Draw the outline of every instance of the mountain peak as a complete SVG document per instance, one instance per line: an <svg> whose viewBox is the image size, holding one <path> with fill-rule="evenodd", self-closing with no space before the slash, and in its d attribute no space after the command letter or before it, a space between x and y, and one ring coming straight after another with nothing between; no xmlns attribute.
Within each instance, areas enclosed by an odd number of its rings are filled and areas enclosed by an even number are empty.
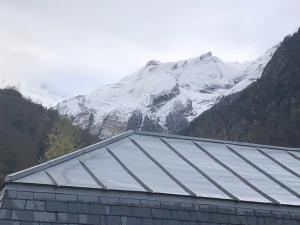
<svg viewBox="0 0 300 225"><path fill-rule="evenodd" d="M161 64L161 62L157 60L151 60L146 63L146 67L149 66L153 65L157 65Z"/></svg>
<svg viewBox="0 0 300 225"><path fill-rule="evenodd" d="M205 53L201 55L200 56L199 58L201 59L214 57L213 56L213 55L211 51Z"/></svg>

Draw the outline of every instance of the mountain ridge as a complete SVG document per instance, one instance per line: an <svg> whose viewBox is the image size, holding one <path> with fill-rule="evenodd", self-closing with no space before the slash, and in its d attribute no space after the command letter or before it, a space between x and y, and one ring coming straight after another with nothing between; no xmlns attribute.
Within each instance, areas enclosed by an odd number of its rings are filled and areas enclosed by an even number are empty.
<svg viewBox="0 0 300 225"><path fill-rule="evenodd" d="M182 127L176 127L171 128L166 125L171 123L171 121L167 122L167 117L172 117L179 119L183 124L177 126L183 126L200 114L212 106L222 97L241 90L260 77L262 70L278 46L275 46L267 51L264 55L253 61L244 63L226 63L209 52L190 59L164 63L157 60L150 60L141 68L137 72L125 77L118 82L100 87L89 94L79 96L63 101L57 105L57 109L61 114L68 115L73 119L74 123L83 127L93 125L95 134L96 133L101 137L108 137L124 131L128 128L128 121L139 114L139 121L135 126L130 128L173 133L179 131ZM145 120L150 125L143 127ZM177 118L179 113L184 117Z"/></svg>
<svg viewBox="0 0 300 225"><path fill-rule="evenodd" d="M300 78L300 29L296 33L285 38L265 68L260 79L245 89L241 92L225 97L218 103L195 119L189 126L182 131L182 134L188 135L247 142L283 146L287 146L300 147L299 139L300 131L300 96Z"/></svg>

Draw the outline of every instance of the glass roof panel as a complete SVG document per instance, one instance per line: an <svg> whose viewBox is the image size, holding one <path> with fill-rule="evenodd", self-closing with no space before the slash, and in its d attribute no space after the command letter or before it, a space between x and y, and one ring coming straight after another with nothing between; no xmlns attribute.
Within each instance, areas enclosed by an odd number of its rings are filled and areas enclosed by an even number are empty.
<svg viewBox="0 0 300 225"><path fill-rule="evenodd" d="M177 150L195 165L203 171L215 181L232 194L236 196L238 199L247 201L270 202L259 194L222 166L197 147L197 146L191 142L193 141L170 139L167 141Z"/></svg>
<svg viewBox="0 0 300 225"><path fill-rule="evenodd" d="M82 187L97 188L101 188L91 176L84 168L79 161L75 158L56 165L45 170L55 179L55 181L61 186L69 186Z"/></svg>
<svg viewBox="0 0 300 225"><path fill-rule="evenodd" d="M234 149L238 150L239 153L245 157L250 161L272 176L293 190L298 193L300 193L300 179L286 170L270 159L265 156L256 149L251 147L243 146L235 146Z"/></svg>
<svg viewBox="0 0 300 225"><path fill-rule="evenodd" d="M164 167L184 185L199 196L222 198L229 199L229 197L199 173L186 162L182 159L175 153L164 143L157 137L145 136L140 135L132 137L135 141L157 161ZM169 139L163 139L167 141Z"/></svg>
<svg viewBox="0 0 300 225"><path fill-rule="evenodd" d="M17 182L28 183L39 184L44 184L53 185L54 183L51 179L45 172L44 170L37 172L24 177L18 179L13 182Z"/></svg>
<svg viewBox="0 0 300 225"><path fill-rule="evenodd" d="M228 166L254 186L274 199L284 204L296 204L294 203L300 204L299 199L290 193L285 189L281 187L266 176L262 173L250 165L238 156L232 152L223 144L212 143L206 142L202 142L202 146L219 160ZM229 146L234 149L234 146Z"/></svg>
<svg viewBox="0 0 300 225"><path fill-rule="evenodd" d="M298 151L288 151L295 156L296 156L296 158L300 159L300 152Z"/></svg>
<svg viewBox="0 0 300 225"><path fill-rule="evenodd" d="M281 150L276 150L260 148L262 150L272 157L276 160L283 164L283 165L287 167L295 172L300 175L300 161L295 158L289 154L285 151Z"/></svg>
<svg viewBox="0 0 300 225"><path fill-rule="evenodd" d="M79 158L89 169L108 189L124 190L137 191L145 191L140 184L125 171L122 167L108 152L105 148L103 148L90 152L79 157Z"/></svg>
<svg viewBox="0 0 300 225"><path fill-rule="evenodd" d="M130 170L141 180L150 188L155 192L164 193L175 194L188 195L188 193L186 192L179 186L166 174L150 159L136 146L132 142L130 139L126 138L115 143L109 145L108 147L126 166Z"/></svg>

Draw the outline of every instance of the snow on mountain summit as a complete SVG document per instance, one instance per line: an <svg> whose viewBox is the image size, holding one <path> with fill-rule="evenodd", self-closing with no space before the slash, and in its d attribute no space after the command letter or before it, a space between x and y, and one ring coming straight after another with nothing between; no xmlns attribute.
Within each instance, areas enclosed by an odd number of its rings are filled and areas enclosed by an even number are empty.
<svg viewBox="0 0 300 225"><path fill-rule="evenodd" d="M124 78L116 83L100 87L89 94L84 96L78 96L74 98L63 101L57 107L60 113L69 115L74 118L74 122L82 126L86 126L91 125L91 117L95 132L102 136L107 137L127 129L133 115L139 115L135 123L136 129L141 129L150 118L151 129L154 127L161 127L164 131L171 132L167 124L170 114L180 111L179 116L183 116L189 121L214 105L221 97L241 90L247 86L261 75L263 68L272 56L277 47L275 47L253 62L243 63L226 63L209 52L194 58L173 62L164 63L157 60L151 60L139 70L131 75Z"/></svg>
<svg viewBox="0 0 300 225"><path fill-rule="evenodd" d="M24 97L29 98L34 102L40 104L41 104L46 107L52 107L56 105L57 103L62 101L65 97L64 95L56 93L48 88L45 84L37 83L32 83L28 81L21 79L19 80L15 79L1 78L0 76L0 88L2 88L13 87L18 89Z"/></svg>

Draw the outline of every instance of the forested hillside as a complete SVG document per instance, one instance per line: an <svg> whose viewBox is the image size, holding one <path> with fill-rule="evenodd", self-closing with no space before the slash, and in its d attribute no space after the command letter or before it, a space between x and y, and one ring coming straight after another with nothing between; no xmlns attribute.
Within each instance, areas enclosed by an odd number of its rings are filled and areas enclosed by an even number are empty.
<svg viewBox="0 0 300 225"><path fill-rule="evenodd" d="M60 117L56 110L46 109L42 106L31 102L29 99L25 99L17 90L12 88L8 89L0 89L0 185L1 187L5 175L34 165L44 160L53 158L72 151L77 148L96 142L97 138L89 134L88 130L84 130L72 125L70 121L66 118Z"/></svg>
<svg viewBox="0 0 300 225"><path fill-rule="evenodd" d="M182 134L201 137L205 137L257 143L286 146L300 147L300 29L294 35L286 37L265 68L261 78L243 91L224 98L216 105L202 114L191 123L186 129L182 131Z"/></svg>

